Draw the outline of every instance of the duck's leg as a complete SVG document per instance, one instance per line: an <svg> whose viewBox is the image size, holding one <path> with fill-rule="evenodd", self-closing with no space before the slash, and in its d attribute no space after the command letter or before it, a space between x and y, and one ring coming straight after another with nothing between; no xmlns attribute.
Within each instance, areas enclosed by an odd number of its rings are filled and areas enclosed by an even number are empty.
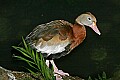
<svg viewBox="0 0 120 80"><path fill-rule="evenodd" d="M60 75L56 74L53 75L56 76L56 80L62 80L62 77ZM46 64L49 68L50 61L51 60L46 60Z"/></svg>
<svg viewBox="0 0 120 80"><path fill-rule="evenodd" d="M69 74L62 71L63 70L58 70L58 69L55 64L53 60L50 60L51 64L53 65L54 73L62 76L67 76L65 75L69 76Z"/></svg>
<svg viewBox="0 0 120 80"><path fill-rule="evenodd" d="M50 60L46 60L46 64L49 68L49 64Z"/></svg>

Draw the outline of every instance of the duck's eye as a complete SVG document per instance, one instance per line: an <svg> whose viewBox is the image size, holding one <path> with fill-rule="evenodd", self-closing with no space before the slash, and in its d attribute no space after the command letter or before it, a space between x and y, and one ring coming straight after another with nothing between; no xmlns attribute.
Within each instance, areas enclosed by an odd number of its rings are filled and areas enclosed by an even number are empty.
<svg viewBox="0 0 120 80"><path fill-rule="evenodd" d="M86 18L90 21L91 21L91 18L90 17Z"/></svg>

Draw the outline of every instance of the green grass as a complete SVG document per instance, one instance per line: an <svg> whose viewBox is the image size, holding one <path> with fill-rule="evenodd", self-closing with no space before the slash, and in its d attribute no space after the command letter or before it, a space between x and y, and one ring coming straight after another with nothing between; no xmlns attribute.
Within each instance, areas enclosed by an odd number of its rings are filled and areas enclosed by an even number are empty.
<svg viewBox="0 0 120 80"><path fill-rule="evenodd" d="M55 77L53 73L53 69L52 71L45 63L45 61L42 55L40 54L42 53L38 53L32 49L31 48L30 46L26 44L25 40L22 38L24 46L24 48L22 47L12 46L13 48L20 52L23 56L18 56L14 55L14 57L19 58L17 59L22 60L26 62L27 64L28 62L28 65L33 69L26 68L27 70L35 76L39 76L42 78L39 80L43 79L41 80L55 80ZM34 72L36 69L37 73L35 72ZM34 71L33 70L34 68Z"/></svg>
<svg viewBox="0 0 120 80"><path fill-rule="evenodd" d="M108 79L107 78L106 73L104 71L101 76L98 74L98 78L93 79L95 80L110 80ZM88 80L94 80L89 76Z"/></svg>

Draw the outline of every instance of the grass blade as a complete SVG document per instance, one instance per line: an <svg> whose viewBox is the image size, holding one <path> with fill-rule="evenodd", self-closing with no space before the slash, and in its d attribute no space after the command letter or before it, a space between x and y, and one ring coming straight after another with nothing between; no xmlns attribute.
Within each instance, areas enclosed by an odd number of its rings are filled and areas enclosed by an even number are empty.
<svg viewBox="0 0 120 80"><path fill-rule="evenodd" d="M37 68L30 63L28 61L29 66L37 70L39 70Z"/></svg>
<svg viewBox="0 0 120 80"><path fill-rule="evenodd" d="M38 56L38 53L36 53L36 58L37 66L40 70L40 60ZM42 61L41 60L41 62L42 62Z"/></svg>
<svg viewBox="0 0 120 80"><path fill-rule="evenodd" d="M22 36L22 40L26 50L28 51L28 47L23 37Z"/></svg>
<svg viewBox="0 0 120 80"><path fill-rule="evenodd" d="M88 80L92 80L92 79L89 75Z"/></svg>
<svg viewBox="0 0 120 80"><path fill-rule="evenodd" d="M20 52L25 56L31 59L33 58L29 57L31 56L25 53L27 53L26 50L20 47L18 47L12 46L12 47Z"/></svg>
<svg viewBox="0 0 120 80"><path fill-rule="evenodd" d="M26 69L35 76L37 76L37 74L31 70L27 68Z"/></svg>
<svg viewBox="0 0 120 80"><path fill-rule="evenodd" d="M22 57L20 56L13 56L15 57L26 62L30 62L29 63L35 64L35 63Z"/></svg>
<svg viewBox="0 0 120 80"><path fill-rule="evenodd" d="M103 72L102 77L103 79L107 79L106 74L107 73Z"/></svg>
<svg viewBox="0 0 120 80"><path fill-rule="evenodd" d="M102 80L101 76L98 74L98 79L101 80Z"/></svg>

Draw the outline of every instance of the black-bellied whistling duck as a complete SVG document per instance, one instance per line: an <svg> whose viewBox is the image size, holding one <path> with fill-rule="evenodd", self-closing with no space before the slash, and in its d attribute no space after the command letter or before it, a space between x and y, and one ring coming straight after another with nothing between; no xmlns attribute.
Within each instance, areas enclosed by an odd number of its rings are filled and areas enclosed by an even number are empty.
<svg viewBox="0 0 120 80"><path fill-rule="evenodd" d="M86 31L85 26L87 26L93 29L96 33L100 35L101 34L96 25L96 18L89 12L85 12L87 13L82 14L76 18L75 23L76 24L72 24L66 21L62 20L58 20L52 21L48 23L39 25L35 28L33 30L26 38L26 39L32 47L33 48L34 48L38 51L36 52L41 52L46 59L46 63L49 67L49 62L53 65L55 74L64 75L62 76L66 75L70 76L69 75L68 73L65 73L57 68L53 60L54 59L59 58L68 54L76 47L81 43L82 43L86 36Z"/></svg>

